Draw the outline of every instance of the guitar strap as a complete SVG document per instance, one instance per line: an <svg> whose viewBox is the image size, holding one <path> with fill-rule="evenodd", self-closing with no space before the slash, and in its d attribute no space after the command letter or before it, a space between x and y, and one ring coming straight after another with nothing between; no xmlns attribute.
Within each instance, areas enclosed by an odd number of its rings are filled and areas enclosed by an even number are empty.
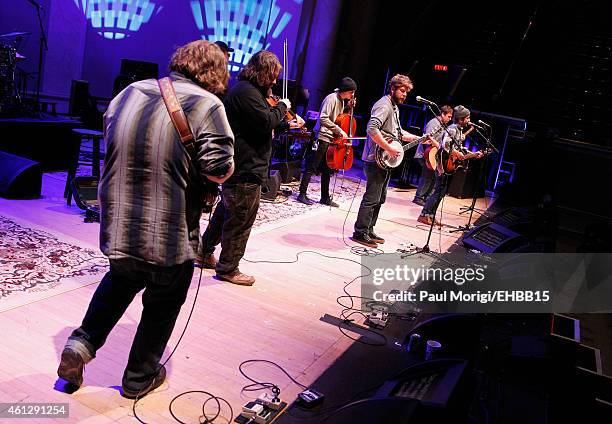
<svg viewBox="0 0 612 424"><path fill-rule="evenodd" d="M178 134L183 145L187 150L192 158L194 157L195 149L195 138L189 124L185 114L175 92L172 81L169 77L166 77L158 80L158 86L172 122Z"/></svg>
<svg viewBox="0 0 612 424"><path fill-rule="evenodd" d="M158 86L172 122L178 134L183 145L186 149L192 161L196 159L196 151L195 138L188 122L187 118L177 97L172 82L169 76L158 80ZM210 213L219 194L219 186L206 178L203 185L203 206L202 211L205 213Z"/></svg>

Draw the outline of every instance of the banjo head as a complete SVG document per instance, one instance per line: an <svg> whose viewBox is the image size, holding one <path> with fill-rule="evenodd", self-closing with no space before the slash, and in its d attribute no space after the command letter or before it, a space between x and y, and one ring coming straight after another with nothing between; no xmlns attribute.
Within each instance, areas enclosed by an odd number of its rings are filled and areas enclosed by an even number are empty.
<svg viewBox="0 0 612 424"><path fill-rule="evenodd" d="M381 167L386 168L394 168L400 165L403 159L404 153L402 146L402 144L395 140L392 140L390 143L393 147L397 149L400 153L397 157L393 158L389 156L389 155L385 150L381 149L381 154L380 163Z"/></svg>

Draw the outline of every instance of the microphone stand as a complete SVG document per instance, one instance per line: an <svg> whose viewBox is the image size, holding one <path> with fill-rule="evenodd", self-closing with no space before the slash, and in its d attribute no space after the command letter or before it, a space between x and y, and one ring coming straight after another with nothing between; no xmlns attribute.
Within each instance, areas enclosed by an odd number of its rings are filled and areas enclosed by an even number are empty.
<svg viewBox="0 0 612 424"><path fill-rule="evenodd" d="M479 171L478 179L473 191L472 202L469 207L461 207L459 214L466 213L469 209L470 213L469 218L467 224L463 226L459 226L457 229L450 231L451 233L461 231L465 232L470 230L473 226L471 223L473 215L474 210L476 210L475 204L476 202L478 189L481 184L483 174L486 170L487 159L488 155L486 155L480 168ZM475 125L474 128L479 135L485 140L487 147L491 148L495 152L499 153L498 149L490 142L490 139L492 131L489 131L489 138L487 138ZM487 211L478 212L482 215Z"/></svg>
<svg viewBox="0 0 612 424"><path fill-rule="evenodd" d="M36 105L38 112L42 111L41 110L40 99L40 95L42 72L43 50L48 51L47 37L46 37L42 20L41 13L42 8L40 4L34 0L29 0L27 1L36 8L40 31L39 48L38 68L37 73Z"/></svg>
<svg viewBox="0 0 612 424"><path fill-rule="evenodd" d="M416 253L433 253L430 249L429 245L435 222L435 218L437 213L438 204L433 212L433 216L430 226L427 241L423 247L419 249L417 247ZM453 140L449 146L451 150L457 142L448 130L448 127L437 117L442 113L438 107L434 102L434 104L438 110L438 114L436 114L429 103L426 103L427 107L429 108L430 112L436 116L439 122L444 129L445 133ZM445 174L439 175L441 176L436 175L436 178L441 178L444 180L440 183L443 185L443 190L441 194L442 199L446 194L447 188L446 186L448 181L447 180L448 176ZM440 144L440 150L444 147ZM438 172L435 169L434 172Z"/></svg>

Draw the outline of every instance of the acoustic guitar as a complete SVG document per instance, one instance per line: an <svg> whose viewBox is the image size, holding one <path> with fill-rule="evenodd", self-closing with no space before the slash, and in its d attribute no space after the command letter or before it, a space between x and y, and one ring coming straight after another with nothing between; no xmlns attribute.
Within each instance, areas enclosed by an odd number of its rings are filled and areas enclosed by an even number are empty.
<svg viewBox="0 0 612 424"><path fill-rule="evenodd" d="M426 165L429 170L438 170L438 164L439 148L432 145L425 150L423 156ZM468 135L475 129L472 125L463 135L464 139Z"/></svg>
<svg viewBox="0 0 612 424"><path fill-rule="evenodd" d="M449 154L449 152L443 149L440 153L440 160L438 166L438 174L445 174L449 175L454 173L457 170L465 166L465 162L470 159L476 157L480 157L485 156L491 153L493 151L488 148L481 151L464 154L462 158L457 150L452 150Z"/></svg>

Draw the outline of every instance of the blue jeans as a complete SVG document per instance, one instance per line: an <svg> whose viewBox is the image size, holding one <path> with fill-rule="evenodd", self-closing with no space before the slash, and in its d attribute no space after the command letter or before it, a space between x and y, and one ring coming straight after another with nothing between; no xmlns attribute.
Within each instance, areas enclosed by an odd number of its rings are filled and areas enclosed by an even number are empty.
<svg viewBox="0 0 612 424"><path fill-rule="evenodd" d="M364 171L366 178L366 189L362 199L356 221L354 227L354 236L368 235L373 232L381 206L385 203L387 191L391 173L387 170L382 169L374 162L364 162Z"/></svg>
<svg viewBox="0 0 612 424"><path fill-rule="evenodd" d="M81 326L72 332L67 345L80 347L75 350L87 349L90 358L95 357L96 352L103 346L108 335L125 312L137 293L144 289L142 297L143 311L132 344L127 365L123 377L122 386L135 391L145 388L159 367L161 358L173 329L181 307L185 301L193 273L193 261L188 261L182 264L169 267L158 266L134 259L110 260L110 269L99 284L91 300Z"/></svg>
<svg viewBox="0 0 612 424"><path fill-rule="evenodd" d="M425 201L431 195L434 185L435 173L426 166L424 158L417 158L418 161L422 169L421 176L417 190L414 199L417 200L421 200Z"/></svg>
<svg viewBox="0 0 612 424"><path fill-rule="evenodd" d="M432 194L428 198L421 212L421 216L428 216L433 218L435 215L439 204L442 198L445 196L447 188L449 176L445 175L440 175L436 174L435 179L434 189Z"/></svg>
<svg viewBox="0 0 612 424"><path fill-rule="evenodd" d="M261 184L241 182L229 185L224 184L222 188L222 201L218 204L206 230L202 237L202 252L206 255L213 253L217 245L221 243L221 251L216 268L217 274L228 275L238 270L239 263L244 255L252 227L256 217L260 201Z"/></svg>

